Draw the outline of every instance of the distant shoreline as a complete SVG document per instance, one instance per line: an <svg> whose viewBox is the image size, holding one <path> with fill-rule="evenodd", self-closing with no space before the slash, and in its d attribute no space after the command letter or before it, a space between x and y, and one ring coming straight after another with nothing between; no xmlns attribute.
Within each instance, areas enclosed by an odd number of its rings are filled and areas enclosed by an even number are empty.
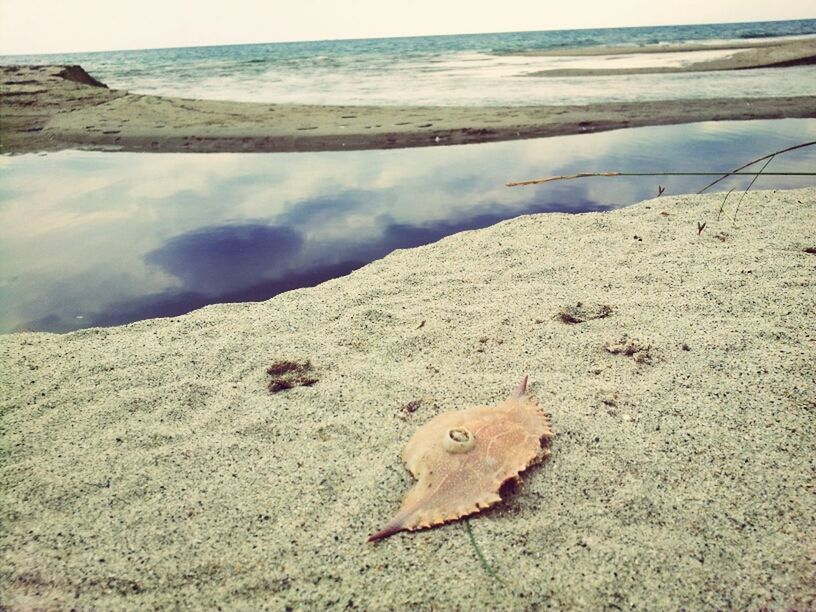
<svg viewBox="0 0 816 612"><path fill-rule="evenodd" d="M493 107L331 106L231 102L160 97L110 89L77 66L24 66L2 66L2 89L0 93L0 153L11 154L81 148L95 150L142 152L286 152L382 149L489 142L595 132L622 128L710 121L816 117L816 96L702 99L612 103L562 106Z"/></svg>
<svg viewBox="0 0 816 612"><path fill-rule="evenodd" d="M551 56L553 57L652 54L721 50L731 50L738 51L748 49L755 49L785 47L816 42L816 35L803 35L791 37L716 41L657 43L644 45L629 44L615 45L596 45L585 47L561 47L545 49L510 52L503 55L538 57Z"/></svg>
<svg viewBox="0 0 816 612"><path fill-rule="evenodd" d="M774 68L816 64L816 36L784 41L765 41L705 43L685 43L647 46L641 47L628 45L619 47L611 46L549 50L537 52L522 52L517 55L528 57L572 57L605 56L617 57L647 54L687 54L690 61L680 66L659 66L611 68L571 68L542 70L526 74L532 77L602 76L620 75L703 72ZM721 58L695 61L693 55L706 51L722 51L733 50L733 53Z"/></svg>

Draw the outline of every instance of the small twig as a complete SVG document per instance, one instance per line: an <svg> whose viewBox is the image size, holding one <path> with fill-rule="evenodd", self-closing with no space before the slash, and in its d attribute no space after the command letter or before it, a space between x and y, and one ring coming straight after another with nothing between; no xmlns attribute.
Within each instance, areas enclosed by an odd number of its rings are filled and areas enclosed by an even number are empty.
<svg viewBox="0 0 816 612"><path fill-rule="evenodd" d="M767 159L767 160L755 177L752 180L746 189L741 196L734 213L733 220L734 224L736 221L736 217L742 201L744 197L759 177L762 172L774 158L773 154L772 156Z"/></svg>
<svg viewBox="0 0 816 612"><path fill-rule="evenodd" d="M723 174L716 180L710 183L696 193L700 194L716 184L734 174L740 173L740 171L754 164L777 155L780 154L810 146L816 145L816 141L810 141L773 152L751 161L728 173Z"/></svg>
<svg viewBox="0 0 816 612"><path fill-rule="evenodd" d="M529 180L505 183L507 187L511 187L531 185L562 180L567 180L591 177L619 177L664 176L719 176L723 177L732 176L755 176L762 173L752 172L730 172L723 174L719 172L673 172L667 171L665 172L583 172L571 175L566 175L552 176ZM816 172L775 172L773 173L766 173L766 176L816 176Z"/></svg>
<svg viewBox="0 0 816 612"><path fill-rule="evenodd" d="M554 176L516 182L510 182L506 183L506 186L510 187L531 185L560 180L566 180L589 177L600 177L621 176L621 173L617 172L605 172L601 173L583 172L578 174Z"/></svg>
<svg viewBox="0 0 816 612"><path fill-rule="evenodd" d="M490 576L502 584L507 585L504 581L488 563L477 544L468 520L464 520L464 528L468 535L470 543L474 549L482 567Z"/></svg>

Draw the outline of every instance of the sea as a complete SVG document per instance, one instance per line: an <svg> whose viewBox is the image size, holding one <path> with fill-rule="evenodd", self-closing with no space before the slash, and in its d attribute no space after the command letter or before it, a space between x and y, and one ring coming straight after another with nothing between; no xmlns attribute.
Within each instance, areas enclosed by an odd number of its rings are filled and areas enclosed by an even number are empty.
<svg viewBox="0 0 816 612"><path fill-rule="evenodd" d="M4 56L0 63L77 63L108 86L138 93L195 98L263 102L366 105L501 105L586 104L598 102L779 95L812 95L816 93L816 67L796 67L781 71L770 69L726 72L595 77L536 78L527 75L537 71L558 68L638 67L646 65L679 66L685 62L712 59L728 54L728 50L657 54L616 55L615 47L675 45L679 43L727 44L777 38L781 40L816 35L816 19L788 21L524 32L235 45L28 56ZM574 57L537 56L539 52L609 46L609 55Z"/></svg>
<svg viewBox="0 0 816 612"><path fill-rule="evenodd" d="M495 143L381 151L185 154L103 152L76 150L0 157L0 333L24 331L68 332L90 327L118 325L155 317L175 317L209 304L266 300L282 292L314 285L346 274L397 249L423 245L460 231L482 228L524 214L608 211L648 199L698 191L713 177L679 176L592 178L508 189L504 183L549 175L599 171L646 172L725 172L773 151L816 139L816 119L704 122ZM0 58L5 63L77 63L108 85L136 92L188 97L276 102L367 104L558 104L666 98L816 94L816 66L711 73L551 79L523 76L559 58L535 56L537 51L567 47L646 45L800 37L816 34L816 20L778 22L250 45ZM769 176L732 178L717 185L707 219L715 219L722 202L726 223L734 223L740 193L747 189L784 189L816 185L814 176ZM766 172L816 172L816 147L806 147L774 158ZM585 67L634 60L612 54L572 59ZM671 212L668 199L653 206Z"/></svg>

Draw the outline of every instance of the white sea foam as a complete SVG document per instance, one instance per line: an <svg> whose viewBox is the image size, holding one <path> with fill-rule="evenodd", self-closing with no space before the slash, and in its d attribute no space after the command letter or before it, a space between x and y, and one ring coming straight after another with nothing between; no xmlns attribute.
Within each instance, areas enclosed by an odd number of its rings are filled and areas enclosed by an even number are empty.
<svg viewBox="0 0 816 612"><path fill-rule="evenodd" d="M0 62L78 63L109 86L138 93L225 100L318 104L453 105L509 105L570 104L669 99L816 95L816 65L777 70L751 70L702 74L657 74L604 77L537 78L526 76L533 72L556 69L680 67L688 63L722 58L735 53L737 49L707 49L678 53L668 46L665 53L615 54L615 48L693 43L712 47L753 43L759 40L783 41L816 34L816 19L785 22L516 33L208 47L32 57L0 58ZM608 55L542 56L536 52L595 46L610 50Z"/></svg>

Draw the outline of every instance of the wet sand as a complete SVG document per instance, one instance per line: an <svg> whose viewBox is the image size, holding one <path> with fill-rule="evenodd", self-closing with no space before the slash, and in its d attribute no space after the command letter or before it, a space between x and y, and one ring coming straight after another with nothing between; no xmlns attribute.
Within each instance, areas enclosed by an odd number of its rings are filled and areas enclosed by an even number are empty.
<svg viewBox="0 0 816 612"><path fill-rule="evenodd" d="M814 604L812 461L816 448L816 348L813 343L814 288L816 189L748 193L734 224L735 196L717 220L723 195L663 197L610 213L531 215L391 255L345 277L258 303L211 306L182 317L60 335L25 333L0 337L3 456L2 603L12 609L284 608L439 609L811 609ZM523 484L496 508L469 520L474 539L500 581L485 572L461 522L368 544L365 540L393 514L410 483L399 453L416 428L441 412L503 399L525 373L556 429L551 458L525 475ZM266 369L274 360L311 360L316 383L270 394ZM566 311L607 314L569 325L560 315ZM646 354L608 352L626 336Z"/></svg>
<svg viewBox="0 0 816 612"><path fill-rule="evenodd" d="M581 133L629 127L721 120L816 117L816 96L737 99L732 98L601 104L586 106L489 107L406 107L320 106L191 100L132 94L93 84L82 68L59 66L3 66L0 99L0 151L7 154L80 148L99 150L183 152L266 152L377 149L474 143Z"/></svg>
<svg viewBox="0 0 816 612"><path fill-rule="evenodd" d="M683 54L687 56L681 66L616 67L583 69L579 68L549 69L530 73L526 76L549 77L684 73L771 68L816 64L816 38L802 38L789 41L758 41L742 43L682 44L668 45L605 47L594 47L586 49L563 49L524 53L519 55L531 56L572 57L607 56L617 59L646 54ZM734 52L718 59L698 60L694 56L703 52L729 50Z"/></svg>

